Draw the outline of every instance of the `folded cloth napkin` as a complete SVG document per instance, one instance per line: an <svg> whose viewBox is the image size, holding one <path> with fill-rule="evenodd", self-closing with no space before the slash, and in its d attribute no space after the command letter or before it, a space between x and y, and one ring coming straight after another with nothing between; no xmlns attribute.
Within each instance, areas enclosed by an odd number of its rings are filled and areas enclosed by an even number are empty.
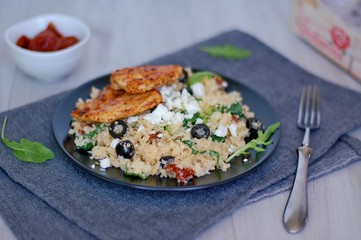
<svg viewBox="0 0 361 240"><path fill-rule="evenodd" d="M266 98L275 109L282 124L282 136L279 146L271 158L250 174L226 184L202 190L182 192L159 192L140 190L122 186L102 180L84 171L70 161L57 145L52 134L52 117L61 100L66 97L67 93L62 93L52 97L0 114L0 121L8 116L8 122L5 135L13 141L24 137L41 142L55 151L55 158L42 164L33 164L20 161L14 158L10 150L0 143L0 212L18 239L161 239L192 239L211 224L230 214L235 209L289 189L292 183L297 163L297 155L295 150L301 143L303 131L296 128L297 109L301 87L312 82L321 88L322 114L322 125L319 130L312 132L311 143L315 143L309 170L309 179L314 179L346 166L361 159L361 141L346 135L347 132L361 125L361 94L340 87L324 81L304 71L253 37L238 31L231 31L151 62L153 64L164 64L175 63L216 72L227 76L247 85ZM251 50L253 54L250 58L238 61L231 61L219 58L214 58L199 50L200 46L218 45L229 44Z"/></svg>

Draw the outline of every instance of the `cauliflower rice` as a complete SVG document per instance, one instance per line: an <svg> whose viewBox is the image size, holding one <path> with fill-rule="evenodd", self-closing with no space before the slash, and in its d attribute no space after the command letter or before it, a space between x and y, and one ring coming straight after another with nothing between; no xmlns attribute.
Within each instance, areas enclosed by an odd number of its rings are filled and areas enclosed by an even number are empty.
<svg viewBox="0 0 361 240"><path fill-rule="evenodd" d="M194 84L189 89L185 83L177 83L170 86L163 86L158 89L162 95L164 101L151 111L147 111L139 115L130 117L122 120L128 126L125 134L121 139L112 137L109 131L110 123L103 123L89 124L73 119L69 133L75 135L74 142L77 148L88 150L91 159L103 169L110 167L120 168L126 174L140 177L144 179L151 175L157 175L161 177L176 178L180 182L185 182L194 176L201 177L217 169L225 171L230 167L230 163L223 162L231 153L245 145L245 139L249 134L246 124L247 119L255 117L253 113L249 110L248 106L242 104L242 98L239 92L234 91L227 93L224 89L228 84L217 76ZM129 159L118 155L116 151L117 144L128 139L134 146L134 155ZM208 137L197 138L192 136L191 131L194 125L205 124L209 129L210 133ZM85 101L91 101L99 95L100 89L92 88L90 98Z"/></svg>

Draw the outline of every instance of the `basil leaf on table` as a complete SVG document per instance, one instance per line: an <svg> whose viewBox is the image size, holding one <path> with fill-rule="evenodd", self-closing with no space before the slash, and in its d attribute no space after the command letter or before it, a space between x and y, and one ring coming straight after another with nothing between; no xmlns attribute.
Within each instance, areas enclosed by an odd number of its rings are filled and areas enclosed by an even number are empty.
<svg viewBox="0 0 361 240"><path fill-rule="evenodd" d="M11 141L4 136L5 129L7 118L6 116L5 118L2 127L1 135L1 139L4 144L13 151L13 155L20 160L27 162L37 163L41 163L46 161L47 160L54 158L54 153L48 148L39 142L33 142L28 139L24 138L21 139L20 142Z"/></svg>
<svg viewBox="0 0 361 240"><path fill-rule="evenodd" d="M250 50L239 48L229 44L225 45L209 46L207 46L201 47L200 50L209 54L214 57L217 57L224 58L228 60L239 60L247 58L251 56L252 54Z"/></svg>

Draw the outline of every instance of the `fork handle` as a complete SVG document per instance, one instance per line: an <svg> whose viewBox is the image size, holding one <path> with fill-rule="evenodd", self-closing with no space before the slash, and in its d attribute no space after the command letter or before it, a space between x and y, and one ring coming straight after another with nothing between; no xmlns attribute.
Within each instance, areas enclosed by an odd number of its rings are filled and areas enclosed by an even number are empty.
<svg viewBox="0 0 361 240"><path fill-rule="evenodd" d="M300 231L306 223L308 215L307 184L307 173L309 160L312 150L312 149L306 146L298 147L298 162L296 175L291 192L288 199L285 209L284 213L283 218L284 225L287 231L291 233L296 233Z"/></svg>

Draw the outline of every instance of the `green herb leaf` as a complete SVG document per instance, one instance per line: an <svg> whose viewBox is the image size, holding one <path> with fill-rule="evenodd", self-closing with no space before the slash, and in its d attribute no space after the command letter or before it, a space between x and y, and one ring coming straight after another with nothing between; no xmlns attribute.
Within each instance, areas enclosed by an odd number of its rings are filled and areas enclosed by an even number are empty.
<svg viewBox="0 0 361 240"><path fill-rule="evenodd" d="M208 150L200 152L203 154L208 153L209 153L210 156L215 157L216 161L216 168L219 169L220 165L220 155L217 151L213 150Z"/></svg>
<svg viewBox="0 0 361 240"><path fill-rule="evenodd" d="M225 162L228 162L232 160L232 159L241 155L249 154L248 150L251 149L255 150L257 152L262 152L266 150L260 146L266 146L272 143L272 141L267 141L271 136L280 126L280 122L276 122L268 127L264 133L260 130L258 132L258 138L251 141L247 143L247 144L236 151L225 160Z"/></svg>
<svg viewBox="0 0 361 240"><path fill-rule="evenodd" d="M218 76L217 75L211 72L207 71L203 71L201 72L197 72L190 77L187 82L187 86L189 87L194 84L200 82L202 82L205 78L210 79L216 76Z"/></svg>
<svg viewBox="0 0 361 240"><path fill-rule="evenodd" d="M218 57L227 59L228 60L238 60L247 58L251 56L251 51L244 49L239 48L229 44L227 45L209 46L205 46L201 48L201 51L205 52L209 54L214 57Z"/></svg>
<svg viewBox="0 0 361 240"><path fill-rule="evenodd" d="M184 119L183 122L183 126L184 128L188 128L190 123L192 127L193 126L194 126L198 118L203 119L200 113L198 112L194 114L192 118L188 119Z"/></svg>
<svg viewBox="0 0 361 240"><path fill-rule="evenodd" d="M27 162L37 163L41 163L46 161L47 160L54 158L54 154L50 149L46 147L42 144L38 142L33 142L27 139L23 138L19 142L11 141L4 136L5 129L7 118L6 116L5 118L2 127L1 135L1 139L4 144L11 149L12 149L14 156L20 160Z"/></svg>
<svg viewBox="0 0 361 240"><path fill-rule="evenodd" d="M230 114L235 115L239 117L243 117L244 116L243 114L243 110L241 104L239 102L235 102L233 103L232 103L230 107L227 110L227 112L232 113Z"/></svg>
<svg viewBox="0 0 361 240"><path fill-rule="evenodd" d="M211 137L212 141L215 142L224 142L226 138L227 137L220 137L216 135L213 133L212 132Z"/></svg>

